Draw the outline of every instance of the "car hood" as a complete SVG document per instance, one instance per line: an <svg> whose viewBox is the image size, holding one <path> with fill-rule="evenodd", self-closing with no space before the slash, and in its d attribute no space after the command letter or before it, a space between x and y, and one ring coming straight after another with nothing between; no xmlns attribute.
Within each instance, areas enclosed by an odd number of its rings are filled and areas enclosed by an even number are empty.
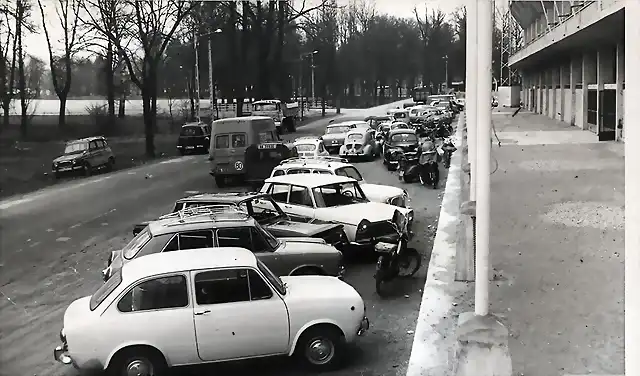
<svg viewBox="0 0 640 376"><path fill-rule="evenodd" d="M63 325L64 328L67 328L71 326L76 326L81 323L85 323L87 319L91 314L90 306L90 302L91 296L85 296L74 301L69 305L64 314Z"/></svg>
<svg viewBox="0 0 640 376"><path fill-rule="evenodd" d="M283 220L273 224L269 224L265 226L269 231L277 234L281 234L281 236L277 235L275 236L282 237L286 236L289 234L299 234L311 237L321 233L335 228L340 226L339 224L331 223L322 224L318 223L310 223L298 222Z"/></svg>
<svg viewBox="0 0 640 376"><path fill-rule="evenodd" d="M73 154L63 155L58 157L53 160L53 162L63 162L75 160L83 156L85 154L83 153L76 153L78 154Z"/></svg>
<svg viewBox="0 0 640 376"><path fill-rule="evenodd" d="M366 184L360 184L360 186L367 198L374 201L381 202L386 202L390 198L399 196L403 194L404 190L400 188L391 186L365 183Z"/></svg>
<svg viewBox="0 0 640 376"><path fill-rule="evenodd" d="M289 238L283 238L287 240L280 239L283 240L281 245L276 252L284 254L289 253L312 253L317 254L319 253L332 254L340 252L334 247L330 245L324 243L320 243L316 240L323 240L321 239L317 239L309 238L308 241L303 238L297 238L293 239Z"/></svg>
<svg viewBox="0 0 640 376"><path fill-rule="evenodd" d="M317 209L318 214L324 213L327 217L339 222L357 226L363 218L371 222L378 222L392 219L395 211L397 210L404 214L409 212L409 210L390 205L372 201L371 202Z"/></svg>
<svg viewBox="0 0 640 376"><path fill-rule="evenodd" d="M362 300L358 292L351 286L335 277L329 276L305 275L301 276L291 276L281 277L282 281L287 284L287 293L284 297L285 302L290 303L299 303L287 306L290 307L309 307L300 303L308 302L310 304L318 304L320 299L325 301L328 300L345 299Z"/></svg>

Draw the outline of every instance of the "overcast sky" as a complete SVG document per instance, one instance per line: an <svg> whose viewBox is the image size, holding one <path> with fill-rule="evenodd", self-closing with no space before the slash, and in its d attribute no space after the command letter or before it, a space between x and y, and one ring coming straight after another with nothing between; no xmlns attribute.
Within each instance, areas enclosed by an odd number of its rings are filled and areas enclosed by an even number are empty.
<svg viewBox="0 0 640 376"><path fill-rule="evenodd" d="M429 11L439 9L446 13L450 13L463 4L465 0L360 0L374 5L378 13L407 18L414 18L414 8L417 8L422 16L426 7ZM39 32L26 36L25 44L27 53L38 57L48 62L48 52L46 40L41 25L40 12L36 4L33 10L33 20L39 27ZM45 10L49 31L52 37L55 50L56 46L55 40L61 39L61 31L57 17L54 8L54 4L58 1L50 0L44 0L42 3L48 5ZM340 5L345 5L349 3L349 0L337 0ZM307 4L317 4L319 0L307 0ZM300 6L302 0L295 0L296 7ZM505 0L497 0L504 2Z"/></svg>

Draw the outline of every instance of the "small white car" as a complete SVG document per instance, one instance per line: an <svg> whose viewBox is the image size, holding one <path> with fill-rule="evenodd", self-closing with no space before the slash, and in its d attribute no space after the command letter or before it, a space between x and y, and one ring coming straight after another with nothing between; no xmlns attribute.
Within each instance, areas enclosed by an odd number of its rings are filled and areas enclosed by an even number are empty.
<svg viewBox="0 0 640 376"><path fill-rule="evenodd" d="M324 144L319 137L308 136L310 137L300 137L295 139L293 143L294 147L296 148L297 152L300 157L310 157L325 156L329 156L329 152L325 149Z"/></svg>
<svg viewBox="0 0 640 376"><path fill-rule="evenodd" d="M310 173L317 174L325 174L349 177L357 180L359 185L366 197L372 201L388 204L404 208L410 208L410 199L407 191L398 187L367 183L355 166L351 164L345 159L333 157L323 157L310 159L291 158L283 161L272 170L271 177L292 174Z"/></svg>
<svg viewBox="0 0 640 376"><path fill-rule="evenodd" d="M350 244L358 246L372 246L381 241L392 242L398 239L398 233L395 227L402 229L406 227L410 236L414 215L414 210L371 201L367 198L356 180L349 177L325 174L302 173L277 176L266 179L261 191L270 194L273 199L281 204L282 208L289 216L307 220L312 219L323 221L332 221L342 224Z"/></svg>
<svg viewBox="0 0 640 376"><path fill-rule="evenodd" d="M347 133L344 143L340 148L339 152L339 156L343 158L365 158L372 160L375 158L377 153L375 141L375 130L372 128L354 128Z"/></svg>
<svg viewBox="0 0 640 376"><path fill-rule="evenodd" d="M370 128L369 123L362 121L344 121L346 122L331 123L326 127L325 134L321 136L323 142L325 147L329 153L337 153L344 142L347 133L354 128Z"/></svg>
<svg viewBox="0 0 640 376"><path fill-rule="evenodd" d="M364 300L354 288L334 277L316 276L278 277L245 248L230 248L198 249L149 255L126 264L91 296L81 298L71 303L65 312L60 338L62 344L54 349L54 358L63 364L72 365L81 370L105 370L111 375L164 375L168 367L237 360L276 355L298 355L312 368L323 370L337 367L346 355L345 346L369 329Z"/></svg>

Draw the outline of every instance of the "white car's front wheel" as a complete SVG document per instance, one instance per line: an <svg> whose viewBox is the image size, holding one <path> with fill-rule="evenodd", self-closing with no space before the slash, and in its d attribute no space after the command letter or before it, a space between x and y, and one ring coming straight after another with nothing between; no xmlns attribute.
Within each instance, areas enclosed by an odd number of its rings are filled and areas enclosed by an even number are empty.
<svg viewBox="0 0 640 376"><path fill-rule="evenodd" d="M297 344L297 354L308 367L318 371L327 371L336 369L341 366L345 355L346 347L344 336L338 328L330 325L324 325L308 328L302 335Z"/></svg>
<svg viewBox="0 0 640 376"><path fill-rule="evenodd" d="M109 376L161 376L165 375L168 368L164 357L156 350L149 349L145 347L132 347L121 352L115 356L110 363L107 372Z"/></svg>

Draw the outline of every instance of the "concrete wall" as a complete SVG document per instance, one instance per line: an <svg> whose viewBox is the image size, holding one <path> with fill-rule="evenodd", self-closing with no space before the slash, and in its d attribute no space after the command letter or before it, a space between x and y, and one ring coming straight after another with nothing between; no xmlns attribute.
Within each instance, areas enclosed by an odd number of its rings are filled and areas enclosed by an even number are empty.
<svg viewBox="0 0 640 376"><path fill-rule="evenodd" d="M553 117L554 119L562 121L562 108L564 100L563 91L562 89L558 88L555 89L555 93L556 105L554 111L555 112Z"/></svg>

